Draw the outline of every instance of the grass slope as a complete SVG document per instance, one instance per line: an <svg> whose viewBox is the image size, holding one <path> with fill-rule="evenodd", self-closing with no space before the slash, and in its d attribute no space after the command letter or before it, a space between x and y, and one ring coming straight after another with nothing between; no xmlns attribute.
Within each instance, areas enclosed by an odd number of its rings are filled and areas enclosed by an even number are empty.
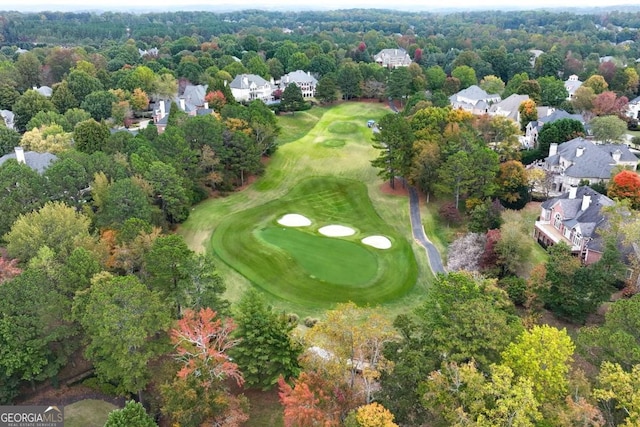
<svg viewBox="0 0 640 427"><path fill-rule="evenodd" d="M378 120L390 111L383 104L363 103L344 103L328 108L317 108L293 115L279 116L278 120L283 132L279 140L281 146L269 163L264 175L248 188L223 198L209 199L196 206L188 219L179 230L191 248L198 251L213 250L216 244L211 238L216 230L216 239L220 239L219 227L228 227L238 217L240 222L246 221L245 215L255 215L249 209L272 209L268 203L289 202L293 189L302 182L316 178L323 180L340 178L356 183L354 194L368 198L380 224L373 230L361 230L366 233L384 234L403 242L417 254L418 278L416 286L402 292L393 294L383 305L393 314L403 313L422 301L425 290L432 278L423 250L414 242L411 236L407 197L383 194L380 190L382 182L377 176L377 170L370 166L370 161L378 155L378 151L371 145L371 130L365 126L368 119ZM244 276L245 272L239 272L222 260L217 264L227 286L227 298L233 302L237 300L258 278ZM298 301L287 300L272 294L267 294L275 308L298 313L301 317L306 315L317 316L324 311L328 302L317 306L309 304L308 299L300 297ZM307 215L317 224L339 223L360 229L362 222L345 218L337 205L333 209L341 215L327 221L311 212ZM255 225L248 232L253 233L273 223L275 213L268 214L266 210L260 218L261 226ZM284 207L276 214L301 213L296 209ZM239 258L254 255L252 247L248 252L233 254ZM325 143L332 140L341 140L345 144L335 147ZM268 244L255 234L261 248ZM392 268L400 272L402 267L398 265Z"/></svg>
<svg viewBox="0 0 640 427"><path fill-rule="evenodd" d="M64 423L65 427L103 427L107 419L110 412L119 408L112 404L101 400L91 399L87 399L64 406Z"/></svg>

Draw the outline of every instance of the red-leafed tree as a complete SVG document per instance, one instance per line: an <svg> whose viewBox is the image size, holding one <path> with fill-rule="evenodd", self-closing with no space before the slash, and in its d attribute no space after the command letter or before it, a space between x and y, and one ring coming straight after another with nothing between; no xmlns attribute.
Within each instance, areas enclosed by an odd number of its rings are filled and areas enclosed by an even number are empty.
<svg viewBox="0 0 640 427"><path fill-rule="evenodd" d="M633 209L640 209L640 175L633 171L627 170L623 170L614 177L608 189L608 196L612 198L623 199L629 200Z"/></svg>
<svg viewBox="0 0 640 427"><path fill-rule="evenodd" d="M593 100L593 107L592 111L596 116L613 115L623 116L628 103L628 98L624 96L618 97L615 92L609 91L605 91L598 95Z"/></svg>
<svg viewBox="0 0 640 427"><path fill-rule="evenodd" d="M414 62L419 63L421 61L423 53L422 49L418 48L415 50L414 57Z"/></svg>
<svg viewBox="0 0 640 427"><path fill-rule="evenodd" d="M182 318L171 332L171 339L176 347L176 359L183 364L173 382L164 384L160 388L163 401L161 411L177 425L189 426L212 425L228 427L238 427L248 420L246 399L242 396L235 396L228 392L226 385L229 379L235 380L239 387L245 382L236 364L230 361L227 351L236 345L237 341L230 337L235 327L231 319L221 320L213 310L206 308L199 311L186 310Z"/></svg>
<svg viewBox="0 0 640 427"><path fill-rule="evenodd" d="M208 102L210 108L213 108L217 113L223 108L226 103L226 98L223 92L219 90L215 91L211 91L207 93L205 97L205 101Z"/></svg>
<svg viewBox="0 0 640 427"><path fill-rule="evenodd" d="M176 345L177 359L184 364L177 377L186 378L192 375L197 376L204 387L208 388L229 378L235 380L239 387L244 383L243 377L236 364L232 362L226 352L236 345L238 341L232 338L231 334L235 329L235 325L231 319L224 320L217 318L217 313L209 308L204 308L197 312L190 310L185 310L183 318L178 321L177 327L171 331L172 342Z"/></svg>
<svg viewBox="0 0 640 427"><path fill-rule="evenodd" d="M285 427L310 427L315 426L332 427L340 425L341 408L338 402L341 398L338 389L330 384L325 377L316 372L309 372L305 371L290 385L285 382L283 378L279 378L279 391L280 401L284 408L284 421Z"/></svg>
<svg viewBox="0 0 640 427"><path fill-rule="evenodd" d="M480 268L484 270L489 270L497 267L498 259L498 254L496 251L496 245L500 240L501 234L499 229L492 229L486 232L486 241L484 249L483 255L480 260Z"/></svg>
<svg viewBox="0 0 640 427"><path fill-rule="evenodd" d="M358 51L363 52L365 51L367 47L365 43L364 42L360 42L358 46Z"/></svg>

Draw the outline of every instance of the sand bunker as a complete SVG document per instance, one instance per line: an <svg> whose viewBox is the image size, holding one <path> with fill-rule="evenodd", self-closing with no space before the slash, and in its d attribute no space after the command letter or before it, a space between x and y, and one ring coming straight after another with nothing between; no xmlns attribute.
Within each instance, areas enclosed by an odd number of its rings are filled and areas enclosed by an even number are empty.
<svg viewBox="0 0 640 427"><path fill-rule="evenodd" d="M311 220L302 215L298 214L287 214L276 221L280 224L289 227L302 227L311 225Z"/></svg>
<svg viewBox="0 0 640 427"><path fill-rule="evenodd" d="M318 231L322 234L329 237L343 237L350 236L355 234L355 230L349 227L344 226L340 225L329 225L321 228Z"/></svg>
<svg viewBox="0 0 640 427"><path fill-rule="evenodd" d="M391 248L391 241L387 237L379 235L374 235L363 238L361 241L363 244L371 246L378 249L387 249Z"/></svg>

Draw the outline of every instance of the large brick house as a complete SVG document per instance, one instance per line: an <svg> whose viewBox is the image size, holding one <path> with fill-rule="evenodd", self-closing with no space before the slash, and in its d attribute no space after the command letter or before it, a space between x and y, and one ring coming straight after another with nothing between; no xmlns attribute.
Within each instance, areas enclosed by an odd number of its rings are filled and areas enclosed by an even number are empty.
<svg viewBox="0 0 640 427"><path fill-rule="evenodd" d="M572 186L567 193L555 198L550 199L542 203L539 220L535 222L534 236L544 248L560 242L564 242L571 247L573 253L581 259L584 264L592 264L600 259L604 250L604 245L599 231L607 227L608 221L602 208L614 205L614 201L587 186Z"/></svg>

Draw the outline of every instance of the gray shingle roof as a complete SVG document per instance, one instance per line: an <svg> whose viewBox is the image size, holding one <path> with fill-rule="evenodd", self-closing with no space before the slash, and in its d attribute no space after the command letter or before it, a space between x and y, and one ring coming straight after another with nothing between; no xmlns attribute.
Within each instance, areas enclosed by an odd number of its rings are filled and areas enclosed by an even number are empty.
<svg viewBox="0 0 640 427"><path fill-rule="evenodd" d="M542 123L542 124L551 123L558 120L563 119L571 119L579 121L584 124L585 120L580 114L571 114L562 109L558 109L549 115L548 116L539 118L538 121Z"/></svg>
<svg viewBox="0 0 640 427"><path fill-rule="evenodd" d="M268 82L260 76L252 74L238 74L229 85L231 88L240 89L249 89L251 84L251 83L255 83L257 87L265 86Z"/></svg>
<svg viewBox="0 0 640 427"><path fill-rule="evenodd" d="M612 170L617 165L612 156L615 151L619 149L621 156L619 161L628 162L637 162L638 158L632 153L626 145L618 144L613 144L597 145L590 141L583 138L576 138L559 145L557 154L546 159L547 164L552 165L558 165L561 158L565 159L572 164L565 169L564 174L573 178L586 179L592 178L603 179L610 179ZM583 148L582 154L578 157L578 150L579 146Z"/></svg>
<svg viewBox="0 0 640 427"><path fill-rule="evenodd" d="M579 186L576 191L576 197L573 199L569 199L570 193L568 192L558 197L543 202L542 207L548 211L559 204L564 216L563 222L565 227L569 228L578 227L583 237L591 239L587 245L588 249L602 251L602 242L597 230L605 227L607 223L607 219L602 210L603 207L612 206L615 202L606 196L599 193L587 186ZM583 196L591 196L591 202L585 210L582 210Z"/></svg>
<svg viewBox="0 0 640 427"><path fill-rule="evenodd" d="M317 80L311 75L301 70L297 70L284 75L281 79L281 82L286 83L294 82L305 83L310 83L317 84Z"/></svg>
<svg viewBox="0 0 640 427"><path fill-rule="evenodd" d="M25 160L26 165L39 173L43 173L46 168L54 161L58 159L57 156L50 153L41 153L30 151L24 152ZM10 159L16 159L16 155L15 152L0 157L0 165Z"/></svg>

